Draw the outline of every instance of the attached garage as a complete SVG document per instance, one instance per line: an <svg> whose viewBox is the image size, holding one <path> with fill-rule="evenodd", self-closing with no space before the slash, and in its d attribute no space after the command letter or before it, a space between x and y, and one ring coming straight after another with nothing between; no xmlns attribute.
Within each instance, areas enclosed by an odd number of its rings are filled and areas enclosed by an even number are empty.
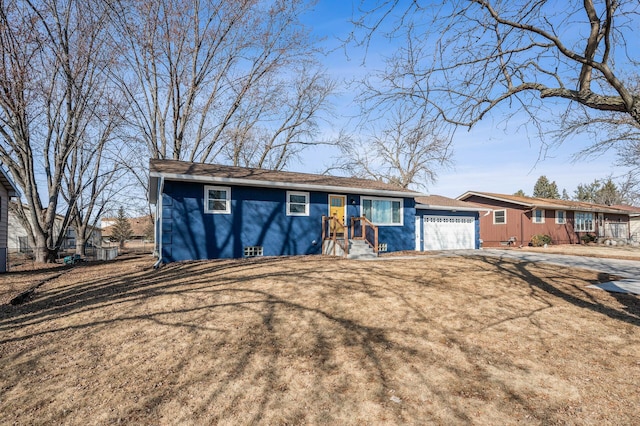
<svg viewBox="0 0 640 426"><path fill-rule="evenodd" d="M468 203L440 196L416 197L415 243L416 251L471 249L480 248L479 231L479 214L487 209Z"/></svg>
<svg viewBox="0 0 640 426"><path fill-rule="evenodd" d="M424 250L476 249L476 228L475 224L476 220L474 216L462 216L424 215L422 218L423 224L422 228L423 232Z"/></svg>

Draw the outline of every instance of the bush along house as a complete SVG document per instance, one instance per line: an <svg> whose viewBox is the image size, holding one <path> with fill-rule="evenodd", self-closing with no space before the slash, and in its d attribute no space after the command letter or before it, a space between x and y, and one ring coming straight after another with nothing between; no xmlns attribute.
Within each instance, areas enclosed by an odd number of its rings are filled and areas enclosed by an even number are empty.
<svg viewBox="0 0 640 426"><path fill-rule="evenodd" d="M480 237L483 242L483 247L492 247L512 245L527 245L531 242L550 242L554 244L571 244L595 241L615 244L626 243L629 239L629 212L615 207L582 202L553 199L538 198L492 193L468 191L457 199L490 208L492 213L481 218L480 225ZM546 235L550 238L540 238Z"/></svg>

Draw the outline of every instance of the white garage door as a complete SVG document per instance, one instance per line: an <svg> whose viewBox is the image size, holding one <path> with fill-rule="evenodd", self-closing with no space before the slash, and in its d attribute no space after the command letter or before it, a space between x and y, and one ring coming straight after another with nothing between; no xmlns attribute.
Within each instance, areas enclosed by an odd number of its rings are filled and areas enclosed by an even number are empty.
<svg viewBox="0 0 640 426"><path fill-rule="evenodd" d="M464 249L475 249L475 221L474 217L460 216L423 216L424 246L424 250L441 250Z"/></svg>

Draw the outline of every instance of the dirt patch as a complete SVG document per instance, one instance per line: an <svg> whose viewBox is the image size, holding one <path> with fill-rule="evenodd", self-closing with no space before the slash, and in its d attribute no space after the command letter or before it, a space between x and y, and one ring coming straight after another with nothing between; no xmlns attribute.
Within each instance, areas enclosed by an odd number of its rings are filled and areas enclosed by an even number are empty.
<svg viewBox="0 0 640 426"><path fill-rule="evenodd" d="M484 257L435 257L362 262L322 257L304 257L177 263L153 271L151 257L130 257L111 263L75 266L69 273L42 284L32 301L19 306L0 305L0 424L248 424L461 424L634 424L640 399L636 386L640 381L640 304L637 297L586 288L600 279L595 272ZM0 289L16 280L36 279L28 272L0 276Z"/></svg>

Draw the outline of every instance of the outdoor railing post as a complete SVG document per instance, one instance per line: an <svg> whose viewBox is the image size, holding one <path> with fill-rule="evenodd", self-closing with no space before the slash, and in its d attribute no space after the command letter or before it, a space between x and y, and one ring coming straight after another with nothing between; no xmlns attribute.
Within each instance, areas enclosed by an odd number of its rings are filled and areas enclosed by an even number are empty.
<svg viewBox="0 0 640 426"><path fill-rule="evenodd" d="M374 229L374 240L375 238L374 245L374 251L376 254L377 256L378 252L378 229L376 226Z"/></svg>
<svg viewBox="0 0 640 426"><path fill-rule="evenodd" d="M351 238L355 238L355 217L352 216L351 219Z"/></svg>
<svg viewBox="0 0 640 426"><path fill-rule="evenodd" d="M323 215L322 218L322 241L324 241L326 237L326 229L325 231L326 225L326 216Z"/></svg>

